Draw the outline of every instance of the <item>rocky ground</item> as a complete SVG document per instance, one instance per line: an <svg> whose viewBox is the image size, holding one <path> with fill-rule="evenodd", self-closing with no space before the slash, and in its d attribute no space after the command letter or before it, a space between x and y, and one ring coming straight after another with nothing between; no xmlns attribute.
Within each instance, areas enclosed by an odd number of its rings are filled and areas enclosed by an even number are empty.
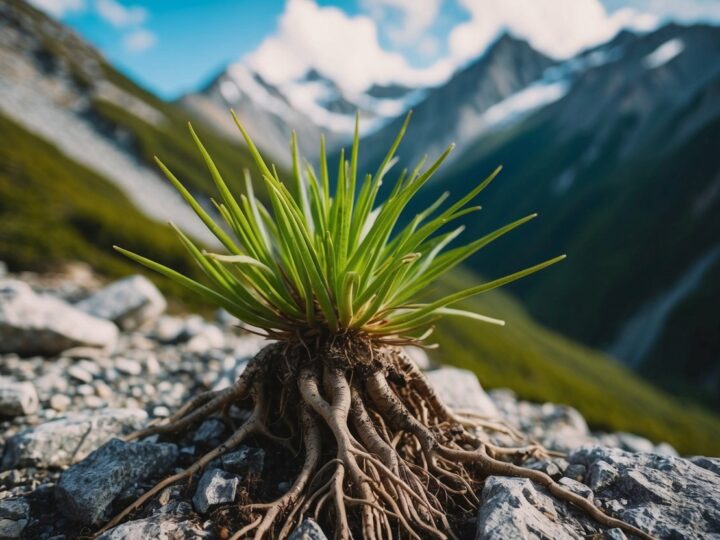
<svg viewBox="0 0 720 540"><path fill-rule="evenodd" d="M137 276L104 286L87 270L77 266L62 275L5 275L0 267L0 538L67 539L88 536L108 517L150 487L161 476L184 466L225 436L225 424L209 419L193 435L176 443L159 442L155 437L131 444L118 438L153 419L165 417L195 391L227 387L264 343L258 336L237 334L232 317L220 312L213 323L196 316L167 316L165 299L146 278ZM592 433L578 411L564 405L528 403L517 399L510 389L485 392L471 373L451 368L433 369L422 350L411 351L445 400L454 407L471 409L503 419L550 448L567 452L567 457L529 464L548 473L562 484L588 498L604 510L662 538L720 538L720 459L701 457L680 458L671 446L626 433ZM102 536L103 540L138 539L225 538L224 517L261 477L268 492L279 494L289 487L290 473L274 456L272 449L243 446L210 465L190 486L172 486L142 512ZM621 530L605 530L527 480L491 476L482 487L481 505L468 536L480 539L539 538L625 538ZM293 538L326 538L316 523L308 520L293 534ZM246 411L231 409L231 416L242 417Z"/></svg>

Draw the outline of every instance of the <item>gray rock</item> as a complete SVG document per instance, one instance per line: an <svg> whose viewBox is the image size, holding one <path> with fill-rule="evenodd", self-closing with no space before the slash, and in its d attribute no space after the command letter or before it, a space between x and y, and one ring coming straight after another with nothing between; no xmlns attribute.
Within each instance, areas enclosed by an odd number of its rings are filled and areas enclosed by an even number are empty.
<svg viewBox="0 0 720 540"><path fill-rule="evenodd" d="M125 442L118 439L113 439L93 452L83 460L63 472L55 490L55 497L59 508L67 517L87 525L99 524L105 517L113 502L120 494L144 480L164 474L175 464L178 456L177 445L167 443Z"/></svg>
<svg viewBox="0 0 720 540"><path fill-rule="evenodd" d="M500 477L493 476L486 480L482 493L482 504L479 510L476 528L476 540L506 540L512 538L521 538L527 540L543 540L550 538L557 540L574 540L580 536L579 531L561 522L552 498L539 490L527 479Z"/></svg>
<svg viewBox="0 0 720 540"><path fill-rule="evenodd" d="M115 322L119 326L126 330L134 329L149 321L156 319L164 312L167 306L165 298L150 280L140 275L135 275L115 282L100 290L88 298L76 304L77 308L97 317Z"/></svg>
<svg viewBox="0 0 720 540"><path fill-rule="evenodd" d="M712 458L701 456L695 456L688 459L697 466L711 471L720 476L720 458Z"/></svg>
<svg viewBox="0 0 720 540"><path fill-rule="evenodd" d="M591 472L601 461L617 470L617 475L602 485L596 493L596 498L607 502L607 507L615 511L616 516L659 538L701 539L720 533L720 507L717 503L720 498L720 476L713 471L700 467L688 460L667 455L631 453L617 449L601 447L583 448L570 455L570 462L585 465Z"/></svg>
<svg viewBox="0 0 720 540"><path fill-rule="evenodd" d="M240 481L239 477L219 469L209 469L204 473L200 479L195 493L192 500L196 510L201 513L206 513L211 507L219 504L230 503L234 501Z"/></svg>
<svg viewBox="0 0 720 540"><path fill-rule="evenodd" d="M578 495L591 501L592 501L595 496L591 488L582 483L567 477L562 477L558 482L561 486L574 493Z"/></svg>
<svg viewBox="0 0 720 540"><path fill-rule="evenodd" d="M24 499L8 499L0 501L0 540L21 538L23 532L28 523L30 514L30 508L28 504Z"/></svg>
<svg viewBox="0 0 720 540"><path fill-rule="evenodd" d="M307 518L294 530L288 538L288 540L327 540L326 536L318 524L314 520Z"/></svg>
<svg viewBox="0 0 720 540"><path fill-rule="evenodd" d="M241 474L252 474L257 476L261 475L264 467L265 451L259 448L254 448L242 445L239 449L233 452L223 455L221 459L223 469L229 472Z"/></svg>
<svg viewBox="0 0 720 540"><path fill-rule="evenodd" d="M31 415L37 412L39 403L38 396L34 385L30 382L18 382L4 378L0 378L0 417L11 417Z"/></svg>
<svg viewBox="0 0 720 540"><path fill-rule="evenodd" d="M208 534L191 521L176 517L163 514L156 514L149 518L127 522L115 527L101 535L95 540L146 540L150 539L167 540L196 540L200 538L210 538Z"/></svg>
<svg viewBox="0 0 720 540"><path fill-rule="evenodd" d="M618 471L611 465L604 461L596 461L590 468L589 473L588 484L593 491L601 490L613 482L618 477Z"/></svg>
<svg viewBox="0 0 720 540"><path fill-rule="evenodd" d="M59 353L66 349L78 346L113 347L118 337L117 327L107 321L94 317L75 308L60 299L45 295L38 295L25 283L15 280L1 280L0 285L0 353L14 352L21 355L32 355L37 354L51 356Z"/></svg>
<svg viewBox="0 0 720 540"><path fill-rule="evenodd" d="M219 418L209 418L200 425L193 436L193 442L209 442L220 437L223 433L225 429L225 425Z"/></svg>
<svg viewBox="0 0 720 540"><path fill-rule="evenodd" d="M499 415L497 408L481 386L475 374L467 370L449 367L444 367L439 369L426 372L426 376L442 400L451 408L470 410L486 416L495 417Z"/></svg>
<svg viewBox="0 0 720 540"><path fill-rule="evenodd" d="M141 428L148 417L143 410L123 409L105 409L91 413L71 413L63 417L25 430L11 437L7 442L2 464L3 468L32 467L46 468L66 466L78 461L113 437L122 435Z"/></svg>

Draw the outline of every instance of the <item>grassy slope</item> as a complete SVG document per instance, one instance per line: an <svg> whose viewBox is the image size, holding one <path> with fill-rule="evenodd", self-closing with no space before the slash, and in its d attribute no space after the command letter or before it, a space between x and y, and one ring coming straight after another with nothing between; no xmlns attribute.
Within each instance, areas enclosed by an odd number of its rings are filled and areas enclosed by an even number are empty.
<svg viewBox="0 0 720 540"><path fill-rule="evenodd" d="M498 316L508 321L505 327L492 326L455 318L441 321L436 337L440 347L434 354L438 361L473 370L486 388L511 387L521 397L536 401L549 401L568 404L578 408L593 428L611 431L627 431L640 434L657 441L666 440L682 452L716 455L720 452L720 418L695 406L683 403L650 385L620 364L598 352L575 343L534 322L519 304L503 293L492 292L467 302L464 307L492 316ZM473 274L457 272L439 286L439 292L456 290L478 280Z"/></svg>
<svg viewBox="0 0 720 540"><path fill-rule="evenodd" d="M110 276L122 276L139 269L110 249L113 244L120 244L141 253L150 253L167 263L194 273L193 264L170 229L149 219L139 212L120 190L100 176L66 157L54 147L0 115L0 140L7 142L0 147L0 259L8 263L11 269L51 270L60 263L70 260L84 260L100 273ZM162 281L163 288L172 294L189 297L182 288Z"/></svg>
<svg viewBox="0 0 720 540"><path fill-rule="evenodd" d="M684 452L720 454L720 421L702 412L684 408L601 355L570 342L533 323L519 306L499 292L472 301L478 311L508 319L509 326L500 328L455 319L442 322L438 336L441 346L439 360L474 370L487 387L512 387L521 397L541 401L546 400L570 404L579 408L594 427L637 432L658 440L668 440ZM152 253L154 257L175 267L192 271L188 259L169 230L141 215L121 192L101 177L65 157L54 148L6 119L0 117L0 140L13 142L0 147L0 259L8 262L11 268L49 269L62 261L74 259L88 262L98 271L110 276L123 275L139 269L112 253L110 245L117 242L140 252ZM476 278L457 273L440 287L456 289ZM189 297L171 285L153 276L167 294Z"/></svg>

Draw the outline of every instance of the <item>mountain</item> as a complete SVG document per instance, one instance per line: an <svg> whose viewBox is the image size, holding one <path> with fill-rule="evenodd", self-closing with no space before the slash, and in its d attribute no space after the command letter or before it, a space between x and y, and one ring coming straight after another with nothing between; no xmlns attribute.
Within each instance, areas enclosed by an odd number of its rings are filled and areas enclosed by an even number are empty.
<svg viewBox="0 0 720 540"><path fill-rule="evenodd" d="M179 103L226 134L235 134L236 128L226 112L232 107L249 131L257 134L257 144L281 163L288 165L290 158L288 143L292 130L297 131L301 153L313 156L317 151L321 133L325 138L330 151L351 139L354 127L354 118L356 111L360 114L362 131L370 132L407 110L410 105L422 97L423 91L401 85L374 85L363 92L352 94L343 91L338 84L312 67L298 79L274 86L246 64L239 62L231 65L201 90L181 97Z"/></svg>
<svg viewBox="0 0 720 540"><path fill-rule="evenodd" d="M444 85L427 91L426 96L413 107L412 127L401 145L401 155L404 165L416 164L426 153L431 158L437 157L449 144L456 143L459 152L482 133L559 97L564 90L564 83L551 80L543 80L543 76L555 62L532 48L527 42L504 33L481 57L458 72ZM364 139L364 149L377 149L363 152L360 158L362 167L373 171L383 158L382 149L389 148L404 119L402 115Z"/></svg>
<svg viewBox="0 0 720 540"><path fill-rule="evenodd" d="M71 31L19 1L0 4L0 142L0 258L13 271L52 271L69 261L85 261L106 278L144 271L111 251L111 244L119 244L197 276L199 271L168 228L158 222L161 210L183 220L184 205L168 206L175 196L147 165L153 148L169 159L194 192L213 193L202 164L181 127L188 113L147 93L112 68L96 51ZM566 339L533 321L519 304L500 291L468 301L463 307L508 319L507 328L485 327L470 321L442 320L436 333L440 346L436 360L463 366L478 373L487 387L511 386L520 397L541 401L558 401L576 406L595 428L640 433L656 441L668 441L682 452L715 453L719 445L720 418L677 400L645 383L636 375L604 355ZM246 151L197 122L220 168L235 171L246 164ZM192 294L153 274L148 274L171 299L181 299L186 307L208 310ZM458 271L437 286L440 294L478 280L477 276ZM115 89L110 99L100 89L106 84Z"/></svg>
<svg viewBox="0 0 720 540"><path fill-rule="evenodd" d="M217 148L214 157L220 170L234 171L243 166L254 170L253 161L237 135L234 142L217 135L215 130L177 105L161 100L126 77L107 62L101 54L71 30L20 0L10 0L0 5L0 112L27 130L48 140L70 158L111 181L145 214L162 221L173 220L199 239L213 241L201 223L159 172L152 157L157 154L193 192L200 195L211 192L213 185L202 158L187 133L186 123L189 119L206 145ZM238 188L242 183L241 175L234 175Z"/></svg>
<svg viewBox="0 0 720 540"><path fill-rule="evenodd" d="M471 261L475 269L491 277L561 252L568 252L568 260L552 270L512 288L540 321L591 346L603 348L663 386L720 405L720 318L717 310L720 288L720 31L718 27L668 25L644 36L623 32L609 43L586 52L568 62L553 66L544 75L566 85L562 96L525 117L498 126L467 144L438 180L432 184L418 207L435 200L444 189L460 194L500 164L506 165L499 179L479 198L484 211L465 221L471 237L509 220L538 210L542 217Z"/></svg>

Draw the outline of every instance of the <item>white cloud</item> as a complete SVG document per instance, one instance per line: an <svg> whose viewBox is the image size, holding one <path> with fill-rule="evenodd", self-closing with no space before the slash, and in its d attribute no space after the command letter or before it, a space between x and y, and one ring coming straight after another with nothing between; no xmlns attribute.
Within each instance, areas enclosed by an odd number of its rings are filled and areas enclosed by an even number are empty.
<svg viewBox="0 0 720 540"><path fill-rule="evenodd" d="M61 18L68 13L74 11L81 11L85 9L85 0L29 0L32 5L41 10L57 18Z"/></svg>
<svg viewBox="0 0 720 540"><path fill-rule="evenodd" d="M449 37L449 45L452 56L459 62L468 60L480 53L503 31L508 31L527 40L538 50L555 57L567 57L588 46L608 40L623 27L632 27L646 30L658 24L654 16L642 13L626 7L609 15L599 0L458 0L470 15L470 20L460 24L453 29Z"/></svg>
<svg viewBox="0 0 720 540"><path fill-rule="evenodd" d="M142 52L151 48L157 43L157 37L151 31L144 29L137 29L124 36L123 41L123 45L128 51L137 53Z"/></svg>
<svg viewBox="0 0 720 540"><path fill-rule="evenodd" d="M637 10L654 14L658 17L665 19L671 19L686 22L711 21L720 22L720 2L715 0L604 0L603 1L607 8L611 11L631 5Z"/></svg>
<svg viewBox="0 0 720 540"><path fill-rule="evenodd" d="M376 23L370 17L362 15L350 16L337 7L320 7L312 0L289 0L285 11L280 18L277 32L263 41L258 49L245 58L248 65L273 84L286 83L301 76L311 68L330 78L349 93L361 92L373 83L385 84L397 81L413 81L419 84L437 82L451 73L451 67L448 63L438 65L428 70L420 70L411 67L402 55L384 50L379 43Z"/></svg>
<svg viewBox="0 0 720 540"><path fill-rule="evenodd" d="M144 23L147 18L147 12L142 6L133 6L127 7L123 5L116 0L96 0L95 5L99 16L117 28L132 26L136 26Z"/></svg>
<svg viewBox="0 0 720 540"><path fill-rule="evenodd" d="M436 20L441 4L441 0L361 0L361 5L370 12L371 16L377 21L386 24L388 35L393 42L400 45L408 45L416 41ZM391 26L389 22L391 14L400 14L400 24Z"/></svg>
<svg viewBox="0 0 720 540"><path fill-rule="evenodd" d="M362 0L370 15L350 15L336 7L319 6L314 0L288 0L276 32L264 40L258 48L243 60L272 84L289 83L313 68L335 82L348 94L360 92L374 83L385 84L396 82L413 85L440 85L459 67L479 56L503 32L507 31L530 42L533 47L553 57L568 57L582 49L611 39L621 28L652 29L660 22L656 16L626 7L609 13L599 0L456 0L467 13L468 18L454 27L448 35L448 53L427 67L415 68L399 53L383 49L378 38L378 21L385 25L388 20L384 10L395 9L404 22L394 35L397 41L414 39L413 44L418 51L429 56L435 53L438 45L426 31L438 15L441 0Z"/></svg>

